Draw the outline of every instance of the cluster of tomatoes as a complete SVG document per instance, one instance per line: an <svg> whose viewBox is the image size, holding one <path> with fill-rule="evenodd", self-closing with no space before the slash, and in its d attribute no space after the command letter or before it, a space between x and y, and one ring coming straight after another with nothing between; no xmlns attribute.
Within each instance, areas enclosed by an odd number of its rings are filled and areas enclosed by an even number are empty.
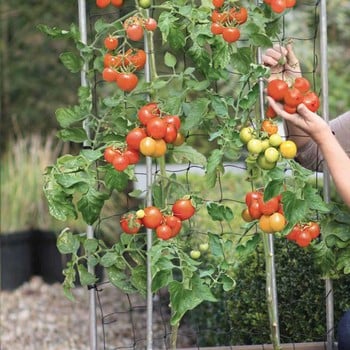
<svg viewBox="0 0 350 350"><path fill-rule="evenodd" d="M123 6L123 4L124 0L96 0L96 6L100 8L105 8L110 5L112 5L119 8Z"/></svg>
<svg viewBox="0 0 350 350"><path fill-rule="evenodd" d="M319 98L315 92L310 89L311 85L307 79L303 77L297 77L289 87L287 82L281 79L271 80L267 85L267 94L275 100L283 104L284 110L289 113L295 113L299 104L303 103L310 111L316 112L319 108L320 104Z"/></svg>
<svg viewBox="0 0 350 350"><path fill-rule="evenodd" d="M285 10L289 8L293 8L296 4L296 0L264 0L264 3L270 6L273 12L277 13L281 13L285 11Z"/></svg>
<svg viewBox="0 0 350 350"><path fill-rule="evenodd" d="M148 206L135 212L129 212L123 215L120 220L120 224L123 231L128 234L135 234L139 232L142 227L154 229L158 238L165 240L172 238L178 235L181 230L183 221L189 219L194 215L196 210L191 198L186 197L176 200L172 206L171 213L165 214L156 206Z"/></svg>
<svg viewBox="0 0 350 350"><path fill-rule="evenodd" d="M266 233L273 233L281 231L285 228L286 224L286 220L283 213L283 209L281 201L281 196L276 196L265 202L263 198L263 193L259 191L253 191L247 193L245 197L245 202L247 207L242 211L242 217L244 221L249 222L254 220L258 220L258 224L261 230Z"/></svg>
<svg viewBox="0 0 350 350"><path fill-rule="evenodd" d="M245 7L241 7L235 6L231 7L230 5L225 6L225 0L211 0L215 8L212 12L211 17L212 24L211 25L211 32L215 35L221 35L224 40L229 43L236 42L240 37L241 32L239 26L243 24L247 21L248 16L248 12Z"/></svg>
<svg viewBox="0 0 350 350"><path fill-rule="evenodd" d="M240 140L244 143L249 154L249 162L255 162L262 170L270 170L274 168L279 160L283 158L286 159L293 159L297 153L297 145L291 140L284 140L278 132L278 126L271 118L267 118L262 121L260 131L256 131L251 126L243 127L240 131Z"/></svg>
<svg viewBox="0 0 350 350"><path fill-rule="evenodd" d="M179 116L175 115L170 115L162 113L157 102L150 102L140 108L137 113L140 125L130 130L126 136L126 144L121 147L115 146L108 146L104 151L104 157L107 162L112 164L117 171L124 171L130 165L137 164L140 158L140 153L145 156L149 156L155 158L161 157L166 153L168 143L178 147L184 142L184 138L180 131L181 123Z"/></svg>
<svg viewBox="0 0 350 350"><path fill-rule="evenodd" d="M132 47L126 50L125 49L125 44L118 50L119 43L118 36L114 35L108 35L104 41L104 45L108 52L104 56L104 68L102 74L103 79L108 82L115 82L120 89L126 92L132 91L138 85L138 77L135 72L144 68L147 58L145 51L142 49ZM123 25L124 27L126 37L133 41L138 41L142 39L144 35L144 30L153 31L157 28L157 24L156 20L150 17L146 18L146 19L139 16L132 16L125 20Z"/></svg>
<svg viewBox="0 0 350 350"><path fill-rule="evenodd" d="M306 247L310 244L312 240L317 238L320 234L320 227L318 223L316 222L311 222L313 221L303 224L297 223L299 224L294 225L293 229L290 232L286 237L288 240L293 241L299 246L302 247Z"/></svg>

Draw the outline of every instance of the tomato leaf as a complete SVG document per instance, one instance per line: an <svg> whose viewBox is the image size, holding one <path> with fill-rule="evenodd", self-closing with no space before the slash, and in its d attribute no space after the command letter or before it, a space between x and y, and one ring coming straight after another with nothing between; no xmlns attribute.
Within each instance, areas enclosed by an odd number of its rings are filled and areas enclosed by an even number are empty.
<svg viewBox="0 0 350 350"><path fill-rule="evenodd" d="M89 254L94 253L97 249L99 245L98 242L98 240L94 238L87 238L84 242L83 246L84 246L85 251Z"/></svg>
<svg viewBox="0 0 350 350"><path fill-rule="evenodd" d="M214 221L225 221L230 222L234 217L234 215L231 209L225 205L213 202L208 202L206 207L208 213Z"/></svg>
<svg viewBox="0 0 350 350"><path fill-rule="evenodd" d="M166 52L164 56L164 61L165 65L169 67L174 68L177 62L177 60L175 56L168 52Z"/></svg>
<svg viewBox="0 0 350 350"><path fill-rule="evenodd" d="M185 132L186 131L193 129L198 129L198 128L202 123L204 119L204 118L208 112L209 103L210 103L208 99L204 98L198 98L188 103L184 103L183 106L183 110L186 117L183 123L182 124L182 128Z"/></svg>
<svg viewBox="0 0 350 350"><path fill-rule="evenodd" d="M56 117L57 120L62 128L66 128L79 121L83 120L86 116L86 114L81 112L80 108L77 106L73 106L75 107L62 108L58 108L55 113Z"/></svg>
<svg viewBox="0 0 350 350"><path fill-rule="evenodd" d="M208 161L206 169L206 181L208 185L210 188L214 187L216 183L219 166L222 164L223 158L223 151L219 149L215 149L211 154L208 159Z"/></svg>
<svg viewBox="0 0 350 350"><path fill-rule="evenodd" d="M70 231L66 229L65 228L60 234L57 239L57 247L60 253L63 254L72 254L77 252L80 246L80 242L78 236L74 234Z"/></svg>
<svg viewBox="0 0 350 350"><path fill-rule="evenodd" d="M68 142L69 141L78 143L82 143L88 139L86 132L83 128L67 128L59 131L58 130L57 136L64 141Z"/></svg>
<svg viewBox="0 0 350 350"><path fill-rule="evenodd" d="M209 232L208 234L209 238L209 242L210 250L212 255L219 258L219 259L223 259L224 257L224 253L222 245L220 239L217 234L216 234Z"/></svg>
<svg viewBox="0 0 350 350"><path fill-rule="evenodd" d="M95 283L97 279L94 275L95 274L90 273L85 266L81 264L77 264L78 271L79 275L80 283L83 285L89 285Z"/></svg>
<svg viewBox="0 0 350 350"><path fill-rule="evenodd" d="M115 189L119 192L121 192L127 188L128 183L129 179L128 175L124 172L120 172L116 171L115 170L112 165L108 165L107 167L106 165L106 171L104 179L107 188L111 190Z"/></svg>
<svg viewBox="0 0 350 350"><path fill-rule="evenodd" d="M180 163L187 162L191 162L191 163L205 166L206 164L206 157L200 153L194 148L191 146L184 143L184 144L181 145L176 147L172 150L172 155L174 159L175 162Z"/></svg>
<svg viewBox="0 0 350 350"><path fill-rule="evenodd" d="M297 194L293 192L289 191L285 191L283 194L282 200L285 217L286 217L287 221L292 222L290 223L302 222L308 210L308 205L307 201L297 198Z"/></svg>
<svg viewBox="0 0 350 350"><path fill-rule="evenodd" d="M77 73L81 71L83 66L83 62L80 56L77 55L71 52L65 52L61 54L60 54L59 58L63 64L69 71L73 73Z"/></svg>
<svg viewBox="0 0 350 350"><path fill-rule="evenodd" d="M147 275L146 264L142 264L135 267L131 270L131 277L130 279L132 284L138 291L142 296L146 296L147 292L146 285L147 287Z"/></svg>
<svg viewBox="0 0 350 350"><path fill-rule="evenodd" d="M116 287L126 293L133 293L137 292L137 290L132 284L130 281L129 275L128 277L123 270L121 270L114 266L113 266L106 268L109 281Z"/></svg>

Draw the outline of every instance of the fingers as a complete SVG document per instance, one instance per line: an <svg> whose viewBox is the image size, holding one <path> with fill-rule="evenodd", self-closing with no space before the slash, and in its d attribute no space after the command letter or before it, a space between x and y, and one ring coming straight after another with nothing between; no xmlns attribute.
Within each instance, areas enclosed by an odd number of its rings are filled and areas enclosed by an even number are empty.
<svg viewBox="0 0 350 350"><path fill-rule="evenodd" d="M283 60L287 54L287 49L278 45L273 47L266 50L265 54L262 55L262 62L266 65L272 66L272 67L280 64L281 60Z"/></svg>
<svg viewBox="0 0 350 350"><path fill-rule="evenodd" d="M285 111L283 108L282 104L278 103L272 98L269 96L267 96L267 98L269 105L273 108L276 113L284 119L289 121L295 119L295 116L297 116L297 114L291 114Z"/></svg>
<svg viewBox="0 0 350 350"><path fill-rule="evenodd" d="M293 66L295 65L299 65L299 61L294 52L291 44L287 44L286 49L287 53L286 54L287 60L289 65Z"/></svg>

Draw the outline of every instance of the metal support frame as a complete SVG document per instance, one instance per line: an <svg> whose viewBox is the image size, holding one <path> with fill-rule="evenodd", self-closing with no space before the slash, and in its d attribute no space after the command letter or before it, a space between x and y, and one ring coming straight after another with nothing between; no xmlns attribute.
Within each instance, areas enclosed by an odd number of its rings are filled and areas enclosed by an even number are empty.
<svg viewBox="0 0 350 350"><path fill-rule="evenodd" d="M96 301L95 288L88 289L89 297L89 326L90 350L97 350L97 331L96 308ZM80 35L80 39L82 43L87 44L87 29L86 6L86 0L78 0L79 25ZM81 72L81 86L86 86L88 85L86 76L88 67L85 63ZM89 225L88 224L87 228L87 238L94 238L94 231L93 226ZM91 133L87 124L88 123L84 123L84 128L88 136ZM94 275L94 267L89 265L87 270ZM88 147L90 142L86 141L84 144L84 147Z"/></svg>

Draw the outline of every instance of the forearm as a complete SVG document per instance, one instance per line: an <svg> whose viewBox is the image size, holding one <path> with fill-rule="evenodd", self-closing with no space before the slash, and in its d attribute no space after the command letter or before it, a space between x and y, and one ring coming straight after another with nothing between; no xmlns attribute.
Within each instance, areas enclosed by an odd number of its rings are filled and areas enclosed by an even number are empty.
<svg viewBox="0 0 350 350"><path fill-rule="evenodd" d="M334 135L332 133L330 129L326 130L328 131L323 132L319 139L317 140L321 151L327 163L328 168L338 192L348 206L350 206L350 159L341 146Z"/></svg>

